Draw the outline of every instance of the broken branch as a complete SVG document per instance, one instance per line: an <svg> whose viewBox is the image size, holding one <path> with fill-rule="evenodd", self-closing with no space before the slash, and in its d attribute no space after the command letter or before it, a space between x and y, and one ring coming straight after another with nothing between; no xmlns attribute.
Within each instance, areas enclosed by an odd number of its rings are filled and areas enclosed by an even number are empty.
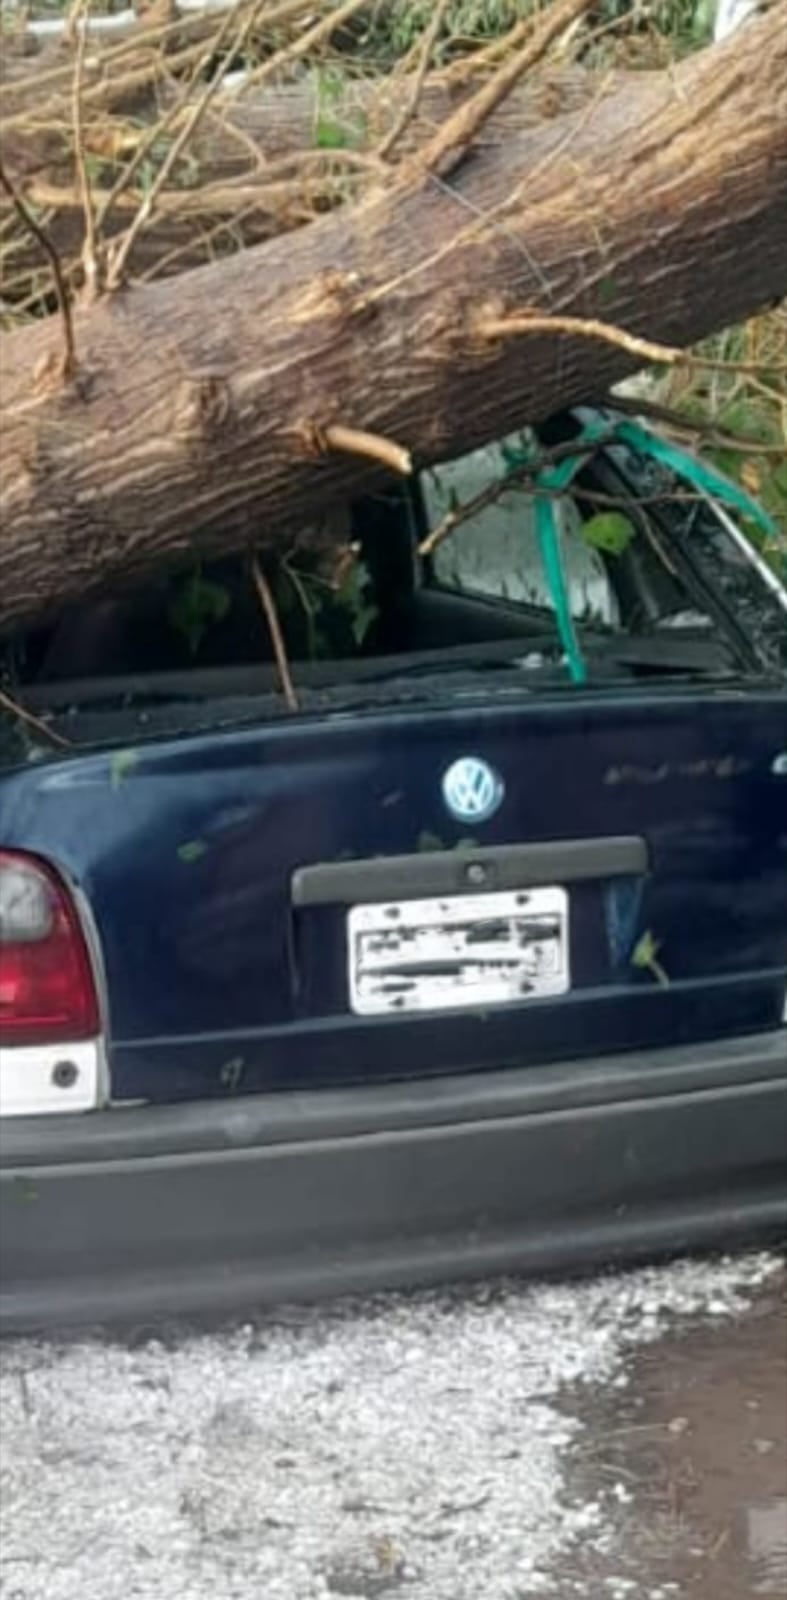
<svg viewBox="0 0 787 1600"><path fill-rule="evenodd" d="M315 432L318 445L323 450L341 452L366 458L388 468L399 475L408 476L413 471L412 457L409 451L383 436L338 424L334 424Z"/></svg>
<svg viewBox="0 0 787 1600"><path fill-rule="evenodd" d="M7 712L17 720L30 727L57 747L69 749L71 745L70 741L58 733L4 691L0 690L0 707Z"/></svg>
<svg viewBox="0 0 787 1600"><path fill-rule="evenodd" d="M86 302L91 303L96 297L100 288L95 209L85 150L82 104L84 62L89 18L89 0L82 0L74 18L77 28L77 37L72 98L72 109L74 152L78 187L84 220L84 238L82 252L82 262Z"/></svg>
<svg viewBox="0 0 787 1600"><path fill-rule="evenodd" d="M445 178L454 170L481 129L503 100L507 98L523 75L541 60L555 39L578 17L588 9L591 0L563 0L549 7L522 48L508 61L503 63L489 80L444 124L414 161L414 168Z"/></svg>
<svg viewBox="0 0 787 1600"><path fill-rule="evenodd" d="M787 370L787 362L738 362L702 356L678 347L662 344L636 336L616 326L597 319L570 316L526 314L498 317L480 317L475 329L481 337L492 339L536 333L553 333L598 340L617 347L647 363L673 366L682 365L699 370L720 371L745 374Z"/></svg>
<svg viewBox="0 0 787 1600"><path fill-rule="evenodd" d="M58 252L45 231L40 225L18 193L4 166L0 156L0 185L6 194L18 216L45 254L51 266L62 325L64 346L62 369L63 376L69 381L76 369L76 352L70 296L66 285Z"/></svg>
<svg viewBox="0 0 787 1600"><path fill-rule="evenodd" d="M288 709L292 712L299 710L299 704L292 678L275 600L269 583L256 555L251 560L251 571L253 580L268 627L282 691Z"/></svg>
<svg viewBox="0 0 787 1600"><path fill-rule="evenodd" d="M451 0L439 0L431 21L424 33L420 45L420 61L411 88L410 93L398 117L379 145L376 154L381 160L388 160L417 111L431 62L432 54L447 12Z"/></svg>

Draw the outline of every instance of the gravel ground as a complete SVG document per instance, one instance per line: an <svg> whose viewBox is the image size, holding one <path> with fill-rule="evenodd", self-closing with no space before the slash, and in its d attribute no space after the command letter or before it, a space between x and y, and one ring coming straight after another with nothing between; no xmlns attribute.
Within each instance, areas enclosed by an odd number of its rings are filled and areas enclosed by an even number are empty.
<svg viewBox="0 0 787 1600"><path fill-rule="evenodd" d="M782 1268L779 1259L762 1254L718 1262L691 1262L573 1285L506 1285L341 1304L326 1311L298 1310L227 1332L145 1344L21 1342L5 1345L0 1358L0 1595L3 1600L345 1600L518 1600L554 1592L550 1576L575 1543L610 1549L616 1484L574 1499L566 1488L565 1455L583 1425L565 1407L565 1393L624 1389L627 1357L673 1328L736 1318ZM651 1588L637 1600L668 1600L676 1584ZM603 1592L617 1600L614 1573Z"/></svg>

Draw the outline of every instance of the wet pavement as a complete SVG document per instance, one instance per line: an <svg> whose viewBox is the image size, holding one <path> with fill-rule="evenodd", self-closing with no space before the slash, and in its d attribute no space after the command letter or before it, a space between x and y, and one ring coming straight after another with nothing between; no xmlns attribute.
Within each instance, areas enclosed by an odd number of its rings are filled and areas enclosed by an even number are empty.
<svg viewBox="0 0 787 1600"><path fill-rule="evenodd" d="M601 1496L608 1531L601 1541L575 1549L558 1576L554 1600L728 1600L787 1599L787 1286L783 1278L778 1287L760 1297L738 1322L674 1330L660 1343L635 1354L627 1365L625 1388L570 1396L566 1402L572 1415L580 1418L584 1430L571 1451L565 1492L571 1497Z"/></svg>

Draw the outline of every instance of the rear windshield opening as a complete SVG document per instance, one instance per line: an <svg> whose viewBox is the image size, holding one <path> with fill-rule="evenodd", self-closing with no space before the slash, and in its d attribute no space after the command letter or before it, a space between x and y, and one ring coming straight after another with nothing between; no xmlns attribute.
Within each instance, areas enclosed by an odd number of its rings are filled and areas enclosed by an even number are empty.
<svg viewBox="0 0 787 1600"><path fill-rule="evenodd" d="M539 535L539 496L520 464L545 443L526 430L330 514L320 527L306 531L265 570L292 678L305 708L327 693L332 706L408 694L457 688L457 673L502 691L565 681L565 632ZM550 496L572 629L587 666L588 682L660 674L683 676L761 671L766 660L786 659L787 613L716 508L665 472L617 447L596 453L569 488ZM223 701L231 720L235 697L263 696L254 713L282 711L280 676L270 630L249 556L239 555L162 571L132 591L95 596L65 611L52 625L10 638L4 646L7 679L31 706L65 717L91 707L145 715L154 733L156 706ZM565 419L546 434L556 455L574 423Z"/></svg>

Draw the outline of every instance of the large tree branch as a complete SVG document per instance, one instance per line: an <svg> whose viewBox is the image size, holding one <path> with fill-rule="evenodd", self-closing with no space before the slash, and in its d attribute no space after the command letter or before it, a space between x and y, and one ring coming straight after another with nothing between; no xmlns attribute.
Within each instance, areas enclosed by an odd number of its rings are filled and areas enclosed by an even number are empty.
<svg viewBox="0 0 787 1600"><path fill-rule="evenodd" d="M216 266L102 301L76 317L77 379L69 386L47 383L59 332L47 323L7 335L0 345L3 379L0 569L0 619L22 618L84 592L88 585L143 569L195 542L204 551L253 540L273 547L313 511L371 481L361 458L319 453L319 442L336 423L394 441L421 462L442 458L607 388L638 362L622 345L548 329L504 336L505 319L548 313L615 323L633 335L681 346L749 314L787 290L787 2L780 0L767 18L677 69L466 161L455 188L428 177Z"/></svg>

